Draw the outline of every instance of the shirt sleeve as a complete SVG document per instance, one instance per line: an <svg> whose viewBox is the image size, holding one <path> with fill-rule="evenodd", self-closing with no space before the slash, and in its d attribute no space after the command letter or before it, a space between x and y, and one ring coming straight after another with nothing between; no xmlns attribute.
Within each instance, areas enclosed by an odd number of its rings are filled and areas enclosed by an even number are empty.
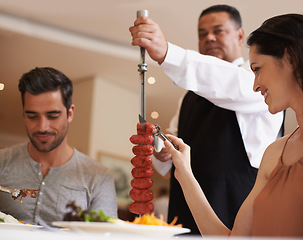
<svg viewBox="0 0 303 240"><path fill-rule="evenodd" d="M248 114L236 113L237 118L238 122L240 128L243 141L245 146L246 152L252 167L259 168L263 154L267 147L278 138L282 136L281 132L281 127L283 123L283 111L275 114L271 114L268 110L263 112L254 114Z"/></svg>
<svg viewBox="0 0 303 240"><path fill-rule="evenodd" d="M188 90L192 91L216 105L229 110L235 111L245 147L248 157L252 166L258 168L263 154L267 146L281 136L279 133L283 120L283 112L278 113L273 115L268 112L268 107L265 103L262 95L253 91L254 75L249 66L248 61L240 67L231 63L219 59L215 57L203 55L197 52L183 49L169 42L167 55L165 60L161 65L165 73L171 78L175 85ZM169 128L177 132L178 125L179 107L176 114L172 120Z"/></svg>
<svg viewBox="0 0 303 240"><path fill-rule="evenodd" d="M160 160L156 159L154 155L151 156L153 162L153 166L157 171L160 175L164 176L171 170L172 164L172 160L169 160L165 162L161 162Z"/></svg>
<svg viewBox="0 0 303 240"><path fill-rule="evenodd" d="M163 176L164 176L171 170L172 164L172 160L169 160L165 162L162 162L159 160L153 155L151 157L153 162L153 166L157 171L159 173ZM179 100L176 112L172 119L171 120L169 126L166 130L172 134L176 136L177 136L178 132L178 123L180 110L184 96L182 96ZM157 152L160 152L161 150L164 146L163 142L160 138L159 141L157 148Z"/></svg>
<svg viewBox="0 0 303 240"><path fill-rule="evenodd" d="M98 173L102 176L96 176L96 181L95 186L91 189L92 193L92 200L90 205L89 209L97 210L96 211L101 209L106 215L116 218L117 216L117 204L115 187L113 178L110 173L109 170L108 170Z"/></svg>
<svg viewBox="0 0 303 240"><path fill-rule="evenodd" d="M253 91L254 77L253 73L249 68L249 64L244 64L241 68L233 64L211 56L203 55L195 51L183 49L173 44L169 43L168 50L165 60L161 65L165 73L173 80L174 84L187 90L190 90L207 99L217 106L233 111L245 113L254 113L262 111L267 111L268 108L261 94Z"/></svg>

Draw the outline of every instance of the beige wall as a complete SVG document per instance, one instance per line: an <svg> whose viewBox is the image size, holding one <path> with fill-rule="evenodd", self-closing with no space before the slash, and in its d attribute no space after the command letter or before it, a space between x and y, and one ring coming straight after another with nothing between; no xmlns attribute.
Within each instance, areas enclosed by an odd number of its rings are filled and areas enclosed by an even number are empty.
<svg viewBox="0 0 303 240"><path fill-rule="evenodd" d="M131 150L133 145L129 141L130 136L136 133L136 125L138 121L139 105L139 96L137 92L133 92L119 86L108 81L101 77L93 77L79 80L74 83L74 94L75 116L73 121L70 126L69 135L69 142L80 150L92 157L97 158L101 153L112 154L123 158L130 159L133 155Z"/></svg>
<svg viewBox="0 0 303 240"><path fill-rule="evenodd" d="M68 135L68 142L82 152L87 154L89 150L89 146L91 130L90 129L92 118L92 104L93 98L92 94L94 86L94 82L92 77L82 79L75 82L74 83L73 103L75 104L75 109L73 121L70 125Z"/></svg>
<svg viewBox="0 0 303 240"><path fill-rule="evenodd" d="M0 148L2 148L13 145L14 144L23 142L28 141L28 139L26 135L16 134L8 132L0 132Z"/></svg>
<svg viewBox="0 0 303 240"><path fill-rule="evenodd" d="M286 112L285 125L285 135L288 134L292 133L296 128L298 126L295 114L293 110L289 108L289 110L288 108Z"/></svg>
<svg viewBox="0 0 303 240"><path fill-rule="evenodd" d="M128 139L132 136L131 135L136 133L136 125L138 121L139 105L139 95L138 91L134 92L128 90L101 78L100 76L95 79L94 100L92 126L93 133L91 137L91 141L89 155L96 155L100 151L106 152L125 157L132 157L133 155L131 150L133 146Z"/></svg>

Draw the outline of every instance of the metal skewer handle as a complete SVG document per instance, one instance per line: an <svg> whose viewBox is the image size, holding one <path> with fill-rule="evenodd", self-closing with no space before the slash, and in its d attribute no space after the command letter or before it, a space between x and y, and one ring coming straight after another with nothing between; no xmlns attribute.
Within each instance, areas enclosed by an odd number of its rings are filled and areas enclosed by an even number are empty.
<svg viewBox="0 0 303 240"><path fill-rule="evenodd" d="M138 70L140 73L140 112L141 116L145 119L145 73L147 70L147 65L145 62L145 48L141 47L140 48L140 61L138 65L139 69ZM148 10L138 10L137 13L137 18L144 16L148 16Z"/></svg>

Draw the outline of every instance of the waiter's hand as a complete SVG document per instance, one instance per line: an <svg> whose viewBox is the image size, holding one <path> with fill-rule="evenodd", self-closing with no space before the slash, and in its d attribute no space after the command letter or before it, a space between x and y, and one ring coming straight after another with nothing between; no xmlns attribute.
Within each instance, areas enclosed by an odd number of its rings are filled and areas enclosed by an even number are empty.
<svg viewBox="0 0 303 240"><path fill-rule="evenodd" d="M158 24L156 23L148 17L140 17L134 22L134 26L130 27L129 30L132 36L132 46L140 46L145 48L151 58L161 64L165 59L168 47L168 44L163 33L162 32Z"/></svg>
<svg viewBox="0 0 303 240"><path fill-rule="evenodd" d="M154 151L153 155L159 160L162 162L167 162L165 161L171 160L172 156L170 152L168 152L166 148L161 148L163 149L159 152Z"/></svg>

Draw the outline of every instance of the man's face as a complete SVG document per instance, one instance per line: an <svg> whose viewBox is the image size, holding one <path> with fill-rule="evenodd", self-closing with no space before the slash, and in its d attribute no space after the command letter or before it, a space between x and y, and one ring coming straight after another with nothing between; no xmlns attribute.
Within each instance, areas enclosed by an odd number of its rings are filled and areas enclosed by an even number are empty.
<svg viewBox="0 0 303 240"><path fill-rule="evenodd" d="M66 109L62 102L62 98L60 90L34 95L26 92L24 96L24 105L23 112L26 130L32 145L40 152L49 152L58 147L65 139L67 134L68 128L68 124L72 121L74 109L73 105L71 106L67 115Z"/></svg>
<svg viewBox="0 0 303 240"><path fill-rule="evenodd" d="M228 13L224 12L217 12L205 15L200 18L198 27L199 43L199 52L203 54L217 57L223 60L231 62L237 58L241 57L241 48L243 44L244 38L244 32L242 28L237 28L236 23L229 17Z"/></svg>

